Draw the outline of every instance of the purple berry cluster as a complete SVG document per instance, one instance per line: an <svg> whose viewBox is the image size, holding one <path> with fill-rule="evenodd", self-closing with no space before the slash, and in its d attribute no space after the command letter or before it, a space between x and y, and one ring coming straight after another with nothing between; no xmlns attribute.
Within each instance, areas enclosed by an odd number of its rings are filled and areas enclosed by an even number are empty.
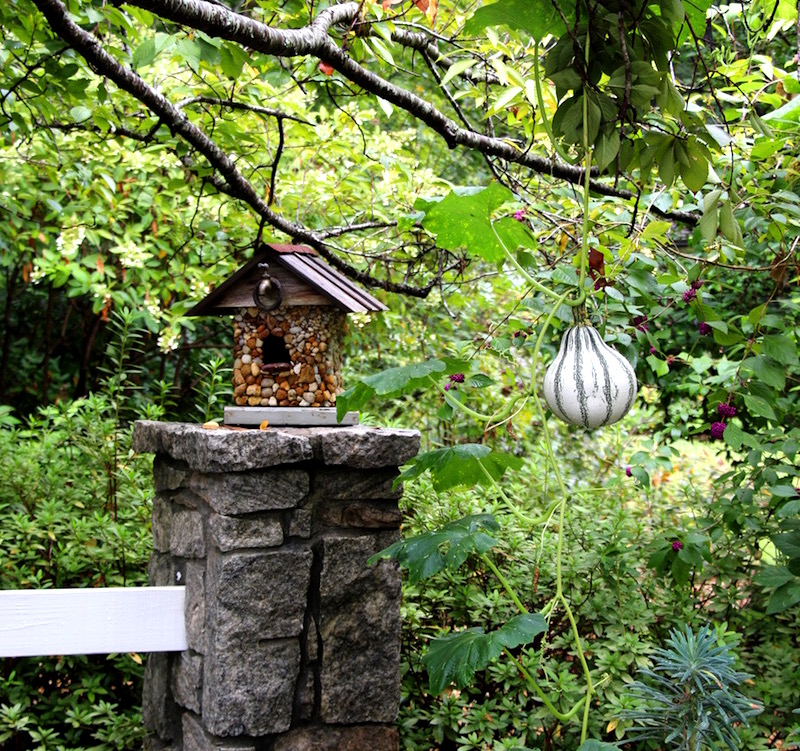
<svg viewBox="0 0 800 751"><path fill-rule="evenodd" d="M697 291L702 288L703 284L704 284L703 280L698 279L690 282L690 288L683 293L682 298L684 302L688 303L695 299L697 295Z"/></svg>
<svg viewBox="0 0 800 751"><path fill-rule="evenodd" d="M736 413L736 408L732 405L728 403L721 403L717 405L717 411L721 418L724 419L732 418Z"/></svg>
<svg viewBox="0 0 800 751"><path fill-rule="evenodd" d="M457 384L464 383L465 379L465 375L462 373L456 373L449 375L449 381L445 385L443 390L448 391L451 389L457 390Z"/></svg>
<svg viewBox="0 0 800 751"><path fill-rule="evenodd" d="M713 422L710 427L710 431L712 438L717 439L721 439L727 426L725 422L717 421L719 422Z"/></svg>
<svg viewBox="0 0 800 751"><path fill-rule="evenodd" d="M636 329L640 331L645 332L649 331L648 318L645 314L644 316L637 316L633 318L632 322Z"/></svg>
<svg viewBox="0 0 800 751"><path fill-rule="evenodd" d="M681 540L675 539L672 543L672 550L675 551L680 551L684 546Z"/></svg>
<svg viewBox="0 0 800 751"><path fill-rule="evenodd" d="M706 336L712 333L712 327L707 323L703 321L698 321L698 331L701 336Z"/></svg>

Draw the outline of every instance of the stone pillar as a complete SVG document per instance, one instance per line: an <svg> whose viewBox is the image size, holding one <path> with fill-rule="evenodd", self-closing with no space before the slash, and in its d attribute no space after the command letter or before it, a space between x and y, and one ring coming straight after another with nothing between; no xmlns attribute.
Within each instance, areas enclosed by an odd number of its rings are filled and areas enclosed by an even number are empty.
<svg viewBox="0 0 800 751"><path fill-rule="evenodd" d="M134 430L134 450L154 453L153 554L150 567L150 584L186 586L187 652L148 655L142 711L153 751L397 751L398 739L395 723L400 699L400 574L392 561L368 565L367 559L397 539L401 516L397 503L402 491L393 488L398 466L418 452L419 436L415 431L352 427L206 430L196 425L139 421Z"/></svg>

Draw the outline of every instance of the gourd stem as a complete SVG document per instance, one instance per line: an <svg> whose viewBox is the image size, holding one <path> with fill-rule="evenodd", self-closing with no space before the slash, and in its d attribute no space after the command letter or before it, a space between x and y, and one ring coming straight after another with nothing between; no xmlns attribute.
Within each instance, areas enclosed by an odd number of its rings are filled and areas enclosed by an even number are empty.
<svg viewBox="0 0 800 751"><path fill-rule="evenodd" d="M505 504L509 512L516 517L518 521L527 527L534 527L546 521L546 517L532 518L520 511L513 502L506 494L496 480L487 469L485 465L478 458L477 462L482 472L492 486Z"/></svg>
<svg viewBox="0 0 800 751"><path fill-rule="evenodd" d="M501 584L508 594L514 604L522 614L529 614L528 610L518 597L511 585L494 563L484 552L480 556L482 561L491 571Z"/></svg>
<svg viewBox="0 0 800 751"><path fill-rule="evenodd" d="M532 357L531 372L531 382L530 393L535 395L536 383L536 371L540 354L541 347L543 343L545 335L557 311L562 304L566 302L570 293L569 291L564 293L559 297L547 316L537 338ZM539 411L543 419L545 418L539 404Z"/></svg>
<svg viewBox="0 0 800 751"><path fill-rule="evenodd" d="M537 291L545 295L554 299L559 299L559 295L555 292L544 285L528 273L528 272L517 260L498 234L493 224L491 224L492 230L496 238L503 249L508 259L511 263L529 284Z"/></svg>
<svg viewBox="0 0 800 751"><path fill-rule="evenodd" d="M543 436L547 456L552 466L561 497L559 509L558 536L556 558L556 592L551 603L560 602L563 606L571 627L575 646L575 651L581 665L586 683L586 692L581 737L581 743L586 739L588 728L588 715L591 701L594 691L592 678L581 644L581 635L569 604L563 592L563 556L565 508L569 496L558 466L553 449L545 413L538 395L534 391L533 399L542 421Z"/></svg>
<svg viewBox="0 0 800 751"><path fill-rule="evenodd" d="M586 294L584 289L588 262L589 210L591 168L593 153L589 143L588 116L588 91L584 85L583 98L583 133L584 167L583 214L582 235L579 262L579 286L580 294L577 304L579 305L585 300ZM588 66L590 34L587 29L585 54L585 58Z"/></svg>
<svg viewBox="0 0 800 751"><path fill-rule="evenodd" d="M504 649L506 653L546 707L559 722L565 723L571 719L579 710L586 701L586 697L581 698L572 708L565 713L560 712L550 701L544 692L539 686L532 674L526 669L519 659L512 654L508 649Z"/></svg>
<svg viewBox="0 0 800 751"><path fill-rule="evenodd" d="M468 407L456 399L452 397L444 387L440 386L432 376L429 376L430 380L438 389L443 396L447 404L456 409L460 410L465 414L480 422L487 423L494 421L501 422L512 412L517 401L525 395L518 395L509 400L503 408L490 416L476 411Z"/></svg>

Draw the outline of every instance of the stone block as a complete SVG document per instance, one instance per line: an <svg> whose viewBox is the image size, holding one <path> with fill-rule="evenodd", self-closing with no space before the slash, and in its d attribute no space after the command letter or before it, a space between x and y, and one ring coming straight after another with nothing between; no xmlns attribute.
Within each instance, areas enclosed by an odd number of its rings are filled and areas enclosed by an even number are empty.
<svg viewBox="0 0 800 751"><path fill-rule="evenodd" d="M328 526L335 526L347 528L376 529L399 529L402 519L402 513L395 502L335 502L320 504L319 517L322 524Z"/></svg>
<svg viewBox="0 0 800 751"><path fill-rule="evenodd" d="M283 528L279 518L240 518L214 514L209 518L209 530L213 542L220 551L227 552L238 549L272 547L279 546L283 541Z"/></svg>
<svg viewBox="0 0 800 751"><path fill-rule="evenodd" d="M183 707L199 714L201 712L202 698L203 658L200 654L187 650L177 655L173 662L171 677L171 687L175 701Z"/></svg>
<svg viewBox="0 0 800 751"><path fill-rule="evenodd" d="M153 500L152 523L153 548L157 551L166 553L170 551L170 540L172 524L172 503L161 494L157 494Z"/></svg>
<svg viewBox="0 0 800 751"><path fill-rule="evenodd" d="M291 434L281 430L235 430L224 428L208 430L197 424L162 422L141 420L134 423L133 446L136 452L165 454L174 460L185 461L191 468L204 472L238 472L300 462L311 459L313 455L311 443L307 436Z"/></svg>
<svg viewBox="0 0 800 751"><path fill-rule="evenodd" d="M249 739L235 740L215 737L207 733L203 728L200 719L187 711L183 716L183 751L256 751L256 743Z"/></svg>
<svg viewBox="0 0 800 751"><path fill-rule="evenodd" d="M356 727L314 726L298 728L278 738L274 746L274 751L399 751L399 735L396 728L383 725L365 725Z"/></svg>
<svg viewBox="0 0 800 751"><path fill-rule="evenodd" d="M311 537L312 523L312 513L310 509L296 509L290 513L286 534L287 537L298 537L302 539L307 539Z"/></svg>
<svg viewBox="0 0 800 751"><path fill-rule="evenodd" d="M150 586L169 586L175 583L172 557L167 553L153 552L150 556L148 567L148 582Z"/></svg>
<svg viewBox="0 0 800 751"><path fill-rule="evenodd" d="M203 558L206 554L204 529L202 516L196 511L185 510L181 509L173 512L170 542L170 550L173 556L187 558Z"/></svg>
<svg viewBox="0 0 800 751"><path fill-rule="evenodd" d="M298 639L244 641L239 646L232 644L225 648L219 645L205 657L203 686L203 723L207 731L218 736L263 735L283 732L289 729L292 719L293 702L300 664L300 649Z"/></svg>
<svg viewBox="0 0 800 751"><path fill-rule="evenodd" d="M399 474L396 469L384 469L360 470L348 468L326 467L313 472L312 489L314 497L327 501L340 500L398 500L402 494L402 489L393 487L394 481Z"/></svg>
<svg viewBox="0 0 800 751"><path fill-rule="evenodd" d="M170 653L149 653L146 659L142 703L142 717L145 728L154 733L162 741L170 741L179 736L180 718L179 711L173 700L170 685Z"/></svg>
<svg viewBox="0 0 800 751"><path fill-rule="evenodd" d="M312 551L286 548L272 551L216 554L209 567L206 583L206 615L208 627L213 629L213 645L209 641L209 649L222 650L232 647L241 648L265 639L299 636L302 630L311 571Z"/></svg>
<svg viewBox="0 0 800 751"><path fill-rule="evenodd" d="M420 440L419 432L411 430L372 428L358 426L347 428L317 429L315 439L318 443L323 463L327 465L343 465L353 468L369 469L385 467L397 467L418 453Z"/></svg>
<svg viewBox="0 0 800 751"><path fill-rule="evenodd" d="M190 474L188 467L185 463L173 461L163 455L157 455L154 459L153 470L155 491L162 491L175 490L185 485Z"/></svg>
<svg viewBox="0 0 800 751"><path fill-rule="evenodd" d="M238 515L264 511L295 508L309 493L309 477L307 471L295 469L276 469L270 471L236 472L212 474L195 473L190 480L190 487L209 504L215 512L226 515Z"/></svg>
<svg viewBox="0 0 800 751"><path fill-rule="evenodd" d="M394 561L382 561L372 566L367 566L367 559L381 548L374 534L361 536L326 536L323 542L323 561L320 579L320 611L319 630L323 646L320 670L320 719L327 723L357 724L365 722L392 723L396 719L400 698L400 573Z"/></svg>
<svg viewBox="0 0 800 751"><path fill-rule="evenodd" d="M189 561L185 567L185 599L184 610L187 639L187 643L190 649L200 653L206 653L206 600L205 587L206 573L204 561Z"/></svg>

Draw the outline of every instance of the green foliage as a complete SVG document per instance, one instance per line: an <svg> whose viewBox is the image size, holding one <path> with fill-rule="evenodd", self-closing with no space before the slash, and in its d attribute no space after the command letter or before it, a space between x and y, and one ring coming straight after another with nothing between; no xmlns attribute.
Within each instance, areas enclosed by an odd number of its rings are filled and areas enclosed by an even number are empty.
<svg viewBox="0 0 800 751"><path fill-rule="evenodd" d="M497 480L510 468L519 469L522 464L522 459L502 452L496 451L485 445L479 444L457 444L457 445L434 450L420 454L409 462L397 481L411 480L426 471L431 471L433 479L433 488L437 492L461 485L469 486L490 484Z"/></svg>
<svg viewBox="0 0 800 751"><path fill-rule="evenodd" d="M465 517L449 523L437 531L423 534L394 543L371 560L388 557L395 558L400 564L408 569L410 582L414 583L427 578L445 569L458 569L471 553L485 553L497 543L488 533L500 529L496 521L490 514L479 514Z"/></svg>
<svg viewBox="0 0 800 751"><path fill-rule="evenodd" d="M485 634L481 628L475 628L453 633L433 640L422 661L428 670L430 691L434 695L439 693L452 683L459 687L465 687L471 683L476 671L484 669L505 650L531 643L538 636L547 631L547 623L541 614L522 614L511 619L500 628Z"/></svg>
<svg viewBox="0 0 800 751"><path fill-rule="evenodd" d="M682 630L674 630L667 641L667 648L653 652L653 667L639 671L640 678L630 685L631 697L639 706L622 714L635 723L630 737L638 739L653 738L670 748L682 751L697 751L727 748L733 751L741 747L741 740L735 729L735 723L748 724L748 718L764 710L737 690L749 676L734 669L735 658L729 644L718 644L715 633L704 626L697 634L688 625Z"/></svg>
<svg viewBox="0 0 800 751"><path fill-rule="evenodd" d="M150 545L150 461L132 453L129 429L120 430L116 423L117 405L106 397L94 396L61 406L43 409L24 426L0 428L0 541L0 587L8 589L146 585ZM142 658L138 655L9 658L0 685L0 742L11 748L63 748L128 749L142 742L141 712Z"/></svg>

